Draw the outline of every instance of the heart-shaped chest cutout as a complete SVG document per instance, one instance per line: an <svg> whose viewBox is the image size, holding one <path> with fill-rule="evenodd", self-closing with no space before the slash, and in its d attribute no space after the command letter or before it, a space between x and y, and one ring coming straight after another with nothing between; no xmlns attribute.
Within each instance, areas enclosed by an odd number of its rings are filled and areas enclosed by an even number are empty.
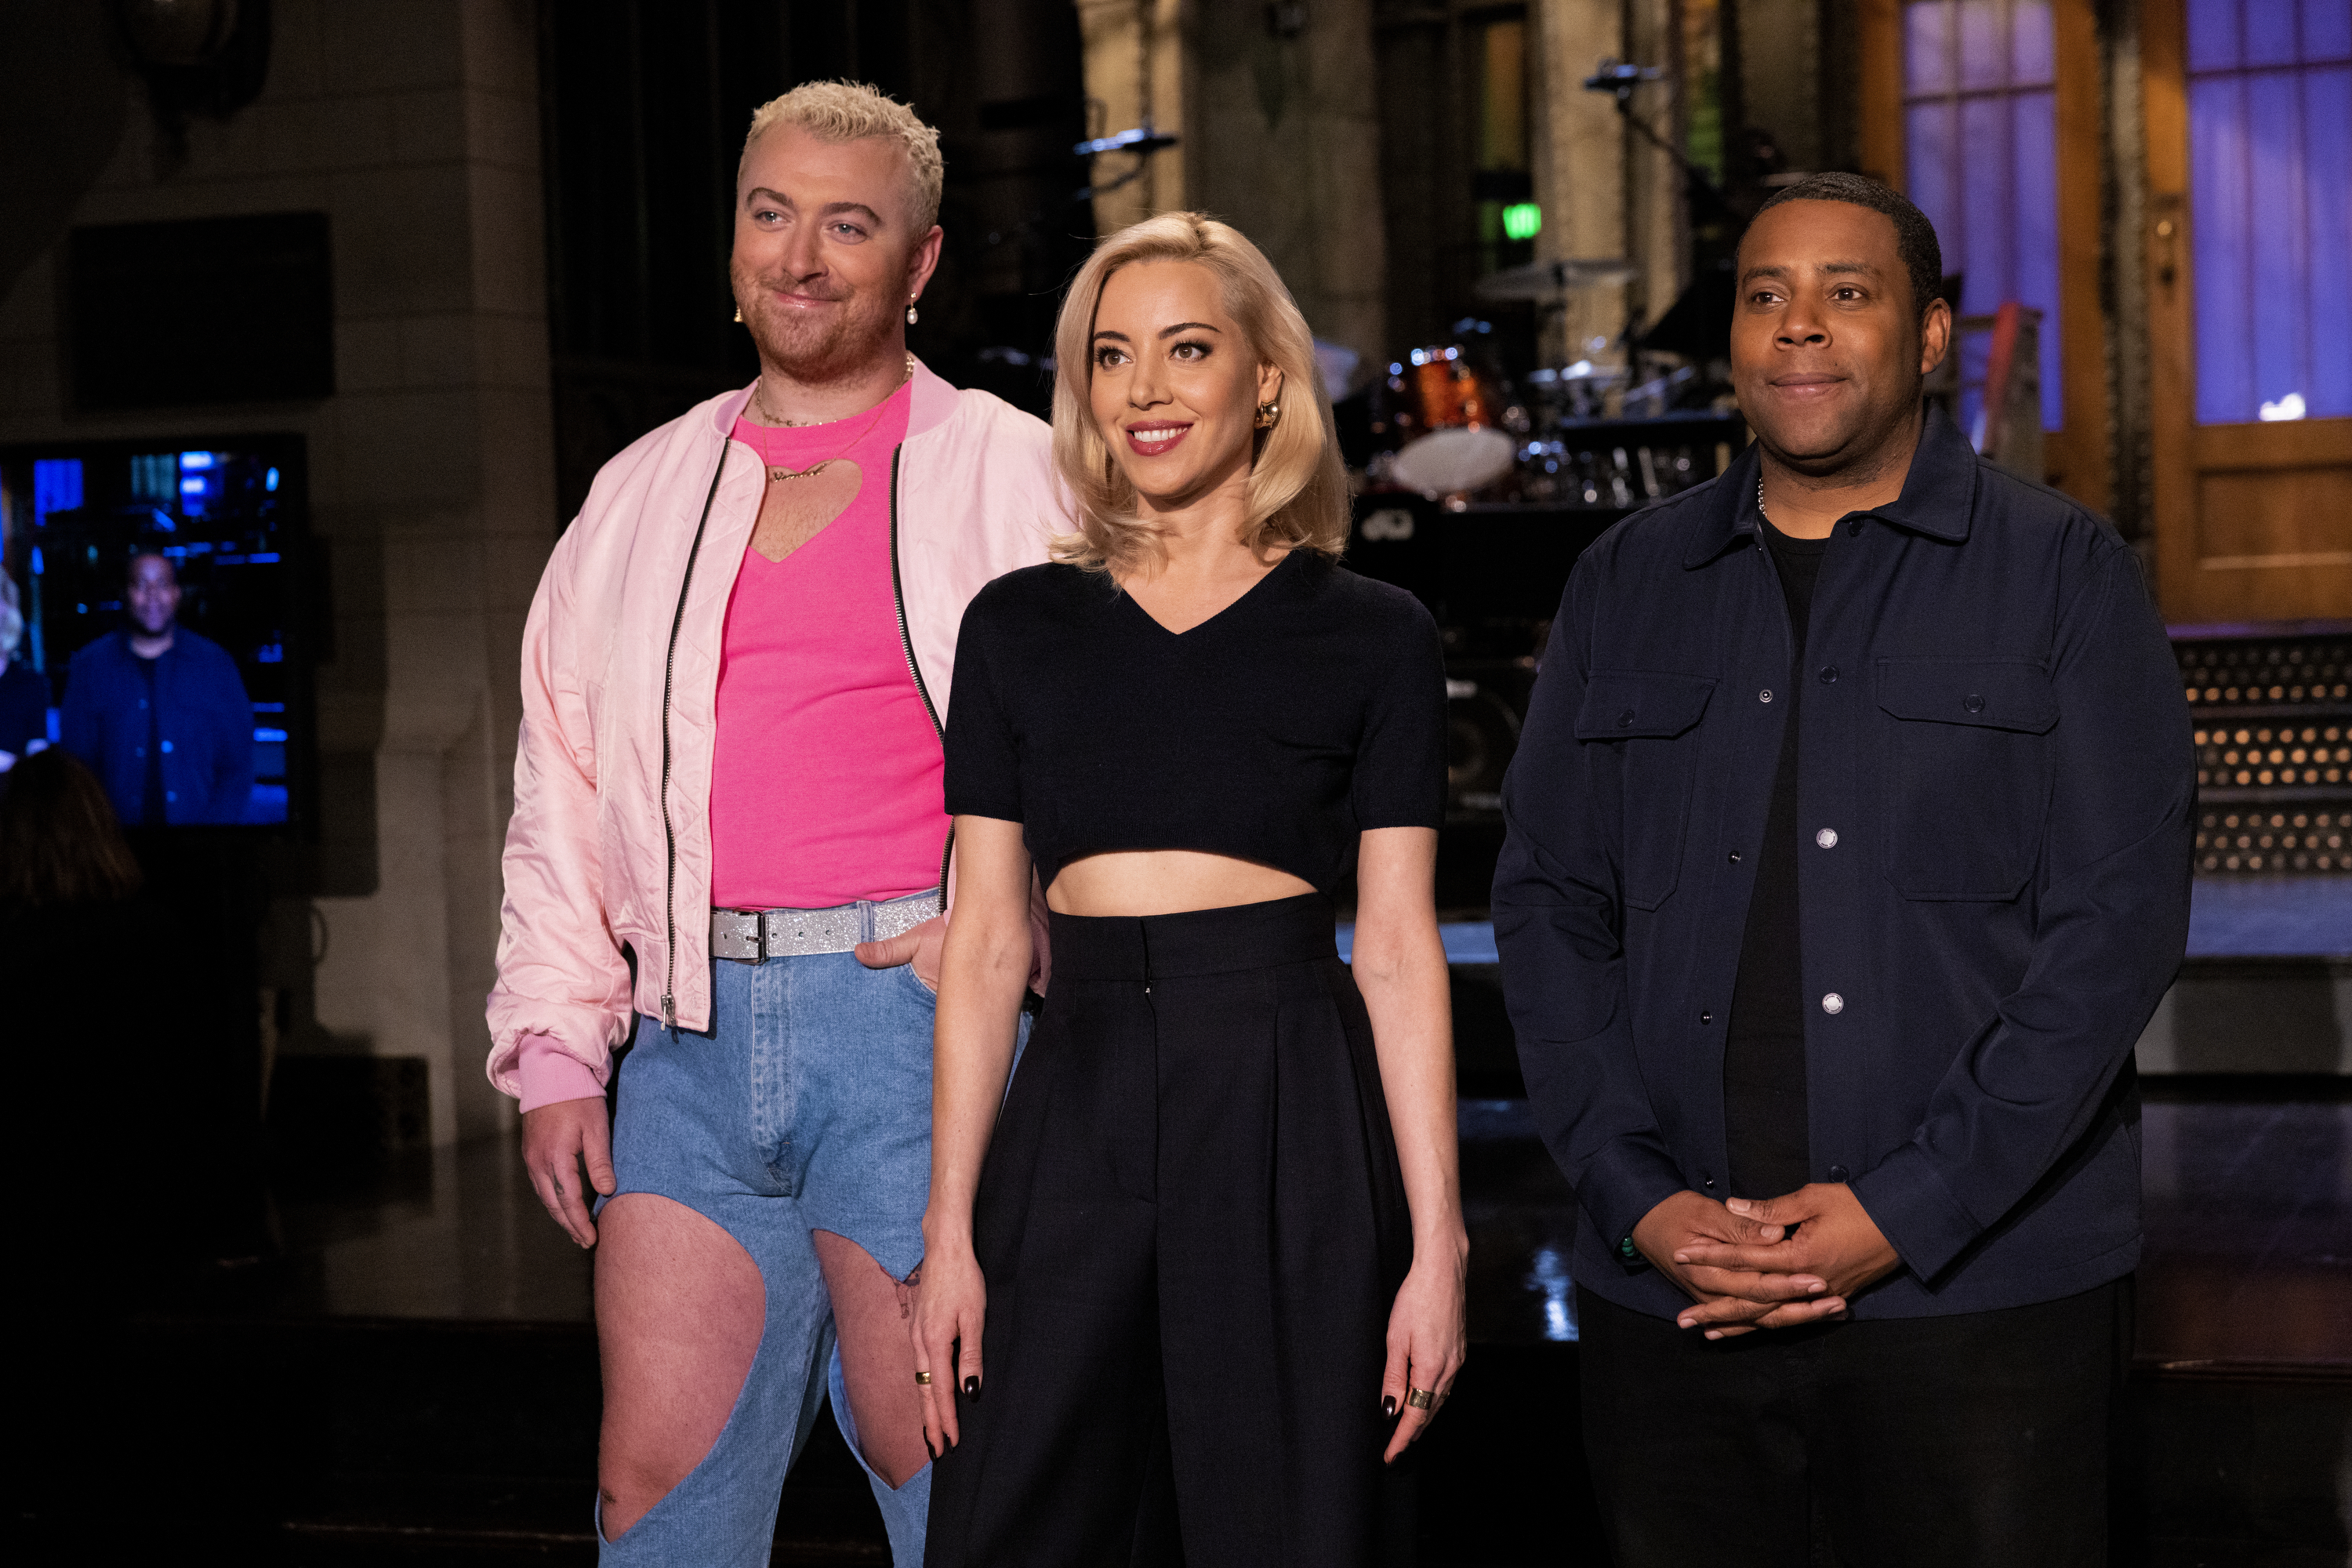
<svg viewBox="0 0 2352 1568"><path fill-rule="evenodd" d="M764 495L751 541L752 548L771 563L780 563L840 516L858 495L863 477L859 466L845 458L833 458L802 471L778 466L770 466Z"/></svg>

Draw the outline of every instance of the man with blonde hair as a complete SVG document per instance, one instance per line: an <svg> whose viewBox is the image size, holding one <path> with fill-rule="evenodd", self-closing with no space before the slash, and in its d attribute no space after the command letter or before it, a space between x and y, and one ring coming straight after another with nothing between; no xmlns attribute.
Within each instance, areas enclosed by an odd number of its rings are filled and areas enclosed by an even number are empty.
<svg viewBox="0 0 2352 1568"><path fill-rule="evenodd" d="M930 1475L907 1320L929 1174L932 1015L952 847L942 799L942 729L963 606L992 577L1040 560L1066 521L1053 483L1046 426L983 393L953 389L908 353L904 333L940 256L938 134L906 107L853 83L801 86L755 113L738 174L730 278L762 374L641 438L606 466L548 566L525 629L523 704L488 1072L521 1101L530 1177L552 1216L596 1256L596 1304L604 1385L597 1521L607 1563L766 1563L782 1481L826 1397L871 1479L899 1563L920 1562Z"/></svg>

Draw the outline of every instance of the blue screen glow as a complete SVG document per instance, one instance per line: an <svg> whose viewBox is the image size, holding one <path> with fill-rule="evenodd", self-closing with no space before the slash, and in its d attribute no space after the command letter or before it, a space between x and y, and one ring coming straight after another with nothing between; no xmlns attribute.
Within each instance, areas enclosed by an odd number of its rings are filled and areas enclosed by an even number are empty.
<svg viewBox="0 0 2352 1568"><path fill-rule="evenodd" d="M83 468L80 459L46 459L34 462L34 521L37 527L49 513L78 509L83 504Z"/></svg>

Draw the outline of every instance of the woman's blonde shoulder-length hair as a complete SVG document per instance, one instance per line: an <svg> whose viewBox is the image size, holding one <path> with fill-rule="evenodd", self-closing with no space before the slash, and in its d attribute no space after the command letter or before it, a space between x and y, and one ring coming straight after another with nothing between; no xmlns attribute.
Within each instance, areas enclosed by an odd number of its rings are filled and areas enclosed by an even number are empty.
<svg viewBox="0 0 2352 1568"><path fill-rule="evenodd" d="M1062 306L1055 334L1057 377L1054 398L1053 448L1057 469L1070 489L1077 531L1054 540L1053 558L1092 570L1126 569L1159 549L1157 537L1139 517L1135 492L1114 459L1091 412L1092 339L1097 306L1109 274L1126 265L1160 261L1194 262L1209 268L1220 280L1223 303L1260 363L1270 363L1282 374L1278 415L1272 427L1257 432L1242 541L1262 558L1286 549L1307 549L1335 559L1346 546L1349 525L1349 492L1328 392L1322 384L1310 330L1286 286L1262 252L1236 229L1200 213L1168 213L1134 224L1104 240L1076 274Z"/></svg>

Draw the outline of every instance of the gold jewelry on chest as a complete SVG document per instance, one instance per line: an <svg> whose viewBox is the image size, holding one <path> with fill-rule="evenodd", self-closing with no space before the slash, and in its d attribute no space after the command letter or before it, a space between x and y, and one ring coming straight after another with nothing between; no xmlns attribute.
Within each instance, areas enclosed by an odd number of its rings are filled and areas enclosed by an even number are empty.
<svg viewBox="0 0 2352 1568"><path fill-rule="evenodd" d="M877 425L890 399L912 379L916 369L916 360L910 352L906 357L905 372L900 383L877 405L873 417L838 453L798 470L777 465L762 442L761 454L769 482L777 483L813 478L853 450ZM815 422L797 421L777 417L764 402L764 385L755 384L752 401L769 425L794 428L807 427Z"/></svg>

